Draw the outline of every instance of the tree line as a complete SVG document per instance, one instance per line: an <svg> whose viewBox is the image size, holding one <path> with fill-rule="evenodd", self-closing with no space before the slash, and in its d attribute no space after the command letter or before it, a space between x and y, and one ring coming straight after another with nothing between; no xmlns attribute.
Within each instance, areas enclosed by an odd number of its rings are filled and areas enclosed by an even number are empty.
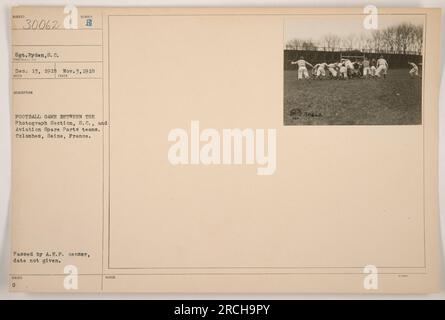
<svg viewBox="0 0 445 320"><path fill-rule="evenodd" d="M360 34L352 33L346 36L342 37L332 33L327 34L317 40L309 39L292 39L287 42L285 48L291 50L313 50L336 51L344 51L359 50L365 52L379 52L405 54L422 54L423 38L423 26L413 24L409 22L381 29L375 30L369 33L364 32Z"/></svg>

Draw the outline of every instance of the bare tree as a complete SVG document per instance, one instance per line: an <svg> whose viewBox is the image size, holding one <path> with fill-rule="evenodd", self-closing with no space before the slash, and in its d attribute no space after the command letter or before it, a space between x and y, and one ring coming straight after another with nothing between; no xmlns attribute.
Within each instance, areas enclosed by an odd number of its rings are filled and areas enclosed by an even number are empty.
<svg viewBox="0 0 445 320"><path fill-rule="evenodd" d="M341 42L341 38L338 36L334 34L327 34L322 38L321 43L322 43L324 48L325 48L329 51L333 51L337 48L338 48Z"/></svg>
<svg viewBox="0 0 445 320"><path fill-rule="evenodd" d="M409 46L412 42L413 30L413 24L403 23L395 27L395 36L397 47L396 52L406 54L407 50Z"/></svg>
<svg viewBox="0 0 445 320"><path fill-rule="evenodd" d="M410 52L420 54L422 53L423 39L423 26L419 25L415 25L409 22L408 22L367 33L356 34L352 33L342 38L334 34L330 33L325 35L318 42L311 39L294 39L287 42L285 47L288 49L313 50L317 50L317 48L321 48L326 51L334 51L341 47L346 50L363 50L377 52L381 52L406 54Z"/></svg>
<svg viewBox="0 0 445 320"><path fill-rule="evenodd" d="M356 48L357 38L357 36L356 35L351 33L346 38L345 36L342 40L342 47L348 50L352 50L352 49Z"/></svg>
<svg viewBox="0 0 445 320"><path fill-rule="evenodd" d="M317 50L317 45L310 39L308 40L303 41L302 45L302 49L305 50Z"/></svg>
<svg viewBox="0 0 445 320"><path fill-rule="evenodd" d="M397 48L397 42L395 28L393 27L389 27L387 28L382 30L382 38L383 46L386 52L395 52Z"/></svg>
<svg viewBox="0 0 445 320"><path fill-rule="evenodd" d="M371 38L372 42L371 45L373 48L375 52L380 52L382 49L383 44L383 40L382 31L380 30L374 30L372 33Z"/></svg>
<svg viewBox="0 0 445 320"><path fill-rule="evenodd" d="M295 50L315 50L317 49L317 45L310 39L305 40L303 39L291 39L293 40L289 40L286 44L286 49Z"/></svg>
<svg viewBox="0 0 445 320"><path fill-rule="evenodd" d="M362 32L357 38L357 42L356 45L357 49L361 50L366 49L367 49L367 45L368 43L369 37L366 33Z"/></svg>
<svg viewBox="0 0 445 320"><path fill-rule="evenodd" d="M299 49L301 45L302 41L303 40L297 39L291 39L293 40L289 40L286 44L286 49L292 49L290 50L295 49L293 50L298 49Z"/></svg>
<svg viewBox="0 0 445 320"><path fill-rule="evenodd" d="M415 51L421 54L422 53L423 45L423 27L421 26L415 26L413 32L413 51Z"/></svg>

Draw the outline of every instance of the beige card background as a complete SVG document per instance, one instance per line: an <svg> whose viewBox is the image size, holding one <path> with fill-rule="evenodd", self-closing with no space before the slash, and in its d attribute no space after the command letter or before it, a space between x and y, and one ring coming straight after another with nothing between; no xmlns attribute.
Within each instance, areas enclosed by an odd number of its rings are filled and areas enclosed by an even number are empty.
<svg viewBox="0 0 445 320"><path fill-rule="evenodd" d="M435 67L439 58L439 11L431 9L380 9L383 14L426 14L426 46L424 53L423 126L283 126L283 29L286 19L297 19L300 14L361 14L361 9L82 9L81 13L92 14L100 24L97 30L79 31L61 31L34 33L13 29L13 44L91 44L101 49L79 52L75 57L94 56L102 60L100 78L59 81L13 80L14 89L34 88L36 93L30 97L14 97L14 112L92 113L109 122L102 133L87 141L36 141L13 140L13 251L52 250L89 252L90 259L67 257L62 264L75 264L80 271L79 289L83 291L218 292L370 292L363 288L363 266L376 265L379 269L379 292L431 292L438 289L437 140L437 107L439 74ZM168 133L173 128L189 129L191 120L199 120L202 128L272 128L277 130L277 170L273 176L256 176L256 166L173 166L167 161ZM19 264L11 263L11 289L21 291L63 291L63 266ZM13 14L54 16L60 18L60 8L36 8L18 7Z"/></svg>

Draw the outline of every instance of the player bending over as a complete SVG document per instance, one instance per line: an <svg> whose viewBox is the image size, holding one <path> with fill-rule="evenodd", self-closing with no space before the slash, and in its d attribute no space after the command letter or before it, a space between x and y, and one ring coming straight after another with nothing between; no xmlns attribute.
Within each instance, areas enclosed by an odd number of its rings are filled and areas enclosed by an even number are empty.
<svg viewBox="0 0 445 320"><path fill-rule="evenodd" d="M339 68L339 74L340 78L342 78L346 80L348 79L348 69L345 63L346 62L341 62L338 64Z"/></svg>
<svg viewBox="0 0 445 320"><path fill-rule="evenodd" d="M341 61L343 63L347 70L348 77L353 77L355 73L355 69L354 64L351 60L346 58L342 58Z"/></svg>
<svg viewBox="0 0 445 320"><path fill-rule="evenodd" d="M418 68L418 67L415 63L411 62L408 62L408 64L412 67L410 71L409 72L411 78L412 78L419 75Z"/></svg>
<svg viewBox="0 0 445 320"><path fill-rule="evenodd" d="M373 57L370 62L370 73L371 77L375 77L376 73L376 61Z"/></svg>
<svg viewBox="0 0 445 320"><path fill-rule="evenodd" d="M337 63L333 62L334 63L331 63L327 65L328 69L328 70L333 78L337 78L337 73L338 75L337 68Z"/></svg>
<svg viewBox="0 0 445 320"><path fill-rule="evenodd" d="M351 70L354 69L354 66L350 59L342 58L341 61L347 68Z"/></svg>
<svg viewBox="0 0 445 320"><path fill-rule="evenodd" d="M325 67L326 68L328 66L327 63L323 62L323 63L318 64L318 67L316 73L316 78L318 79L321 77L319 76L326 77Z"/></svg>
<svg viewBox="0 0 445 320"><path fill-rule="evenodd" d="M362 73L361 72L362 67L362 63L360 63L357 59L353 64L354 69L353 67L352 74L353 76L358 78L361 77Z"/></svg>
<svg viewBox="0 0 445 320"><path fill-rule="evenodd" d="M318 68L319 66L318 62L317 64L314 65L312 69L311 74L313 77L316 77Z"/></svg>
<svg viewBox="0 0 445 320"><path fill-rule="evenodd" d="M377 61L377 65L376 76L379 77L380 77L380 74L383 73L383 77L386 78L387 71L389 66L388 67L388 62L382 57L384 56L380 56L380 57Z"/></svg>

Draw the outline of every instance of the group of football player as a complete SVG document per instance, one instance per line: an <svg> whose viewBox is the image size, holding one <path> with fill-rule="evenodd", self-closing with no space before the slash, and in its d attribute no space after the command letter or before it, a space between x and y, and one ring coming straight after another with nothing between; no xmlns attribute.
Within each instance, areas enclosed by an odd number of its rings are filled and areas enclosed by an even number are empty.
<svg viewBox="0 0 445 320"><path fill-rule="evenodd" d="M385 78L388 72L389 65L386 59L381 55L377 60L373 58L369 60L368 58L364 57L361 61L357 59L354 62L347 58L341 58L340 61L328 63L324 62L313 65L307 61L306 61L302 55L297 61L291 61L291 65L297 65L298 71L298 80L315 78L316 79L344 79L344 80L352 78ZM412 62L408 62L411 68L408 74L412 77L419 76L419 70L417 65ZM310 75L308 70L308 66L312 69Z"/></svg>

